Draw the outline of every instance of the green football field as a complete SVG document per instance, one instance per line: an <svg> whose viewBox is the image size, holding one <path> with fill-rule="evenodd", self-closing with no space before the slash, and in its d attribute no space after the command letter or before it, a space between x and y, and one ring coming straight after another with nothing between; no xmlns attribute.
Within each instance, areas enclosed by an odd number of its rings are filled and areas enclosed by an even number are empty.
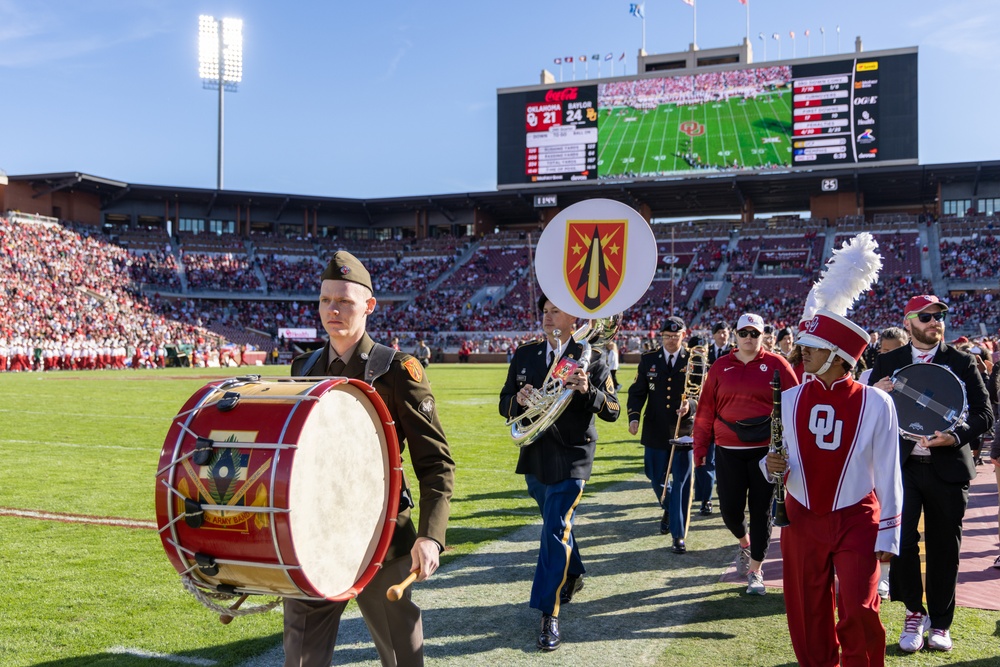
<svg viewBox="0 0 1000 667"><path fill-rule="evenodd" d="M625 107L601 110L599 120L599 177L642 176L694 171L700 168L734 167L755 168L789 164L791 159L791 93L780 91L750 99L734 98L724 101L693 105L663 105L648 111Z"/></svg>
<svg viewBox="0 0 1000 667"><path fill-rule="evenodd" d="M151 667L177 665L240 667L275 664L273 656L281 642L282 618L279 612L242 617L225 626L183 590L151 524L154 520L154 475L168 425L185 400L214 377L229 377L228 370L168 369L163 370L0 374L0 599L0 666L5 667ZM642 449L623 418L612 424L599 422L600 445L581 510L591 521L583 556L594 572L584 596L566 614L570 644L551 656L533 650L536 616L527 607L538 511L525 492L523 479L513 473L518 453L497 411L497 397L507 369L501 365L433 365L427 370L458 469L443 568L458 572L437 591L454 602L451 612L489 627L489 638L471 638L470 622L454 621L430 638L429 664L452 666L492 664L631 664L671 666L746 665L777 667L793 664L780 592L749 600L740 587L718 582L732 556L732 540L717 514L693 523L692 552L679 559L659 550L658 515L642 471ZM952 654L903 656L890 645L887 664L907 666L953 663L981 667L996 664L1000 614L960 607L955 620L956 649ZM476 557L512 581L510 597L501 599L488 588L475 602L471 597L477 588ZM883 606L891 645L899 632L903 612L900 602ZM627 513L635 513L634 540L604 530ZM633 573L634 589L602 589L602 582L617 572ZM601 500L625 489L636 496L631 506L610 506ZM335 664L373 664L350 648L335 658ZM523 568L508 570L500 566L507 554L525 552ZM616 646L644 654L641 660L622 663ZM580 614L589 617L598 630L582 637ZM634 373L634 365L618 372L626 387ZM287 367L267 367L264 375L288 375ZM113 525L108 519L130 519L139 526ZM656 555L648 570L636 565ZM458 646L447 654L444 638ZM522 628L509 618L527 618Z"/></svg>

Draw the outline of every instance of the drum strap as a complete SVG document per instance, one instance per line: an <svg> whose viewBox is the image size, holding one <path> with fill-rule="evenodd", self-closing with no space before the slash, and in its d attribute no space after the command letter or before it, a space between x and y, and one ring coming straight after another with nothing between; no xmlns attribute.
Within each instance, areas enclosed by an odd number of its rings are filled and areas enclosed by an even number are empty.
<svg viewBox="0 0 1000 667"><path fill-rule="evenodd" d="M366 365L364 378L365 382L371 385L378 378L387 372L394 357L395 351L393 348L375 342L370 352Z"/></svg>
<svg viewBox="0 0 1000 667"><path fill-rule="evenodd" d="M365 366L364 381L371 385L378 378L387 372L394 357L395 352L393 348L378 343L374 343ZM309 376L310 372L318 361L325 348L321 347L315 350L306 360L299 374L301 376Z"/></svg>

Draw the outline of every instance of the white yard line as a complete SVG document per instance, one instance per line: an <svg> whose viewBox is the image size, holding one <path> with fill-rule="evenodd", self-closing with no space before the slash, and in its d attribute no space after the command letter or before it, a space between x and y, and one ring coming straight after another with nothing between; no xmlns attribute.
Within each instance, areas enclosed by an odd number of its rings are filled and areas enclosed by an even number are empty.
<svg viewBox="0 0 1000 667"><path fill-rule="evenodd" d="M72 523L78 523L95 525L116 526L131 528L153 529L157 528L156 522L112 517L103 517L50 512L0 507L0 516L7 516Z"/></svg>
<svg viewBox="0 0 1000 667"><path fill-rule="evenodd" d="M216 661L208 659L180 656L155 652L120 646L116 646L106 650L105 653L116 655L125 655L142 658L163 660L180 664L193 665L204 667L210 667L216 665Z"/></svg>

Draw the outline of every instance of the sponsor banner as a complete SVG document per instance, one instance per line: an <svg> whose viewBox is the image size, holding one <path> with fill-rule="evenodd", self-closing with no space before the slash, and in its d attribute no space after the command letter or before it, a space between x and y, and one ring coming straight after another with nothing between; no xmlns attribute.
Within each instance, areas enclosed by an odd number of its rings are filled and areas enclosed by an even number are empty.
<svg viewBox="0 0 1000 667"><path fill-rule="evenodd" d="M808 259L809 254L809 250L803 249L795 250L771 250L761 251L758 257L758 261L769 262L804 261Z"/></svg>
<svg viewBox="0 0 1000 667"><path fill-rule="evenodd" d="M278 334L279 338L283 338L289 340L315 340L317 337L317 332L316 328L278 328Z"/></svg>

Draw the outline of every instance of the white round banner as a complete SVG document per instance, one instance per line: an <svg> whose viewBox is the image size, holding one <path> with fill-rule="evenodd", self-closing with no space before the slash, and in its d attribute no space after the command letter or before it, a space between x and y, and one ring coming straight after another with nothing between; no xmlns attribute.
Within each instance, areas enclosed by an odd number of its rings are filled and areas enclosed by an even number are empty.
<svg viewBox="0 0 1000 667"><path fill-rule="evenodd" d="M549 300L563 311L580 318L591 319L613 316L632 306L641 299L648 289L655 274L657 263L656 241L651 228L638 212L623 203L607 199L591 199L574 204L561 211L544 229L537 243L534 262L536 276L540 287Z"/></svg>

